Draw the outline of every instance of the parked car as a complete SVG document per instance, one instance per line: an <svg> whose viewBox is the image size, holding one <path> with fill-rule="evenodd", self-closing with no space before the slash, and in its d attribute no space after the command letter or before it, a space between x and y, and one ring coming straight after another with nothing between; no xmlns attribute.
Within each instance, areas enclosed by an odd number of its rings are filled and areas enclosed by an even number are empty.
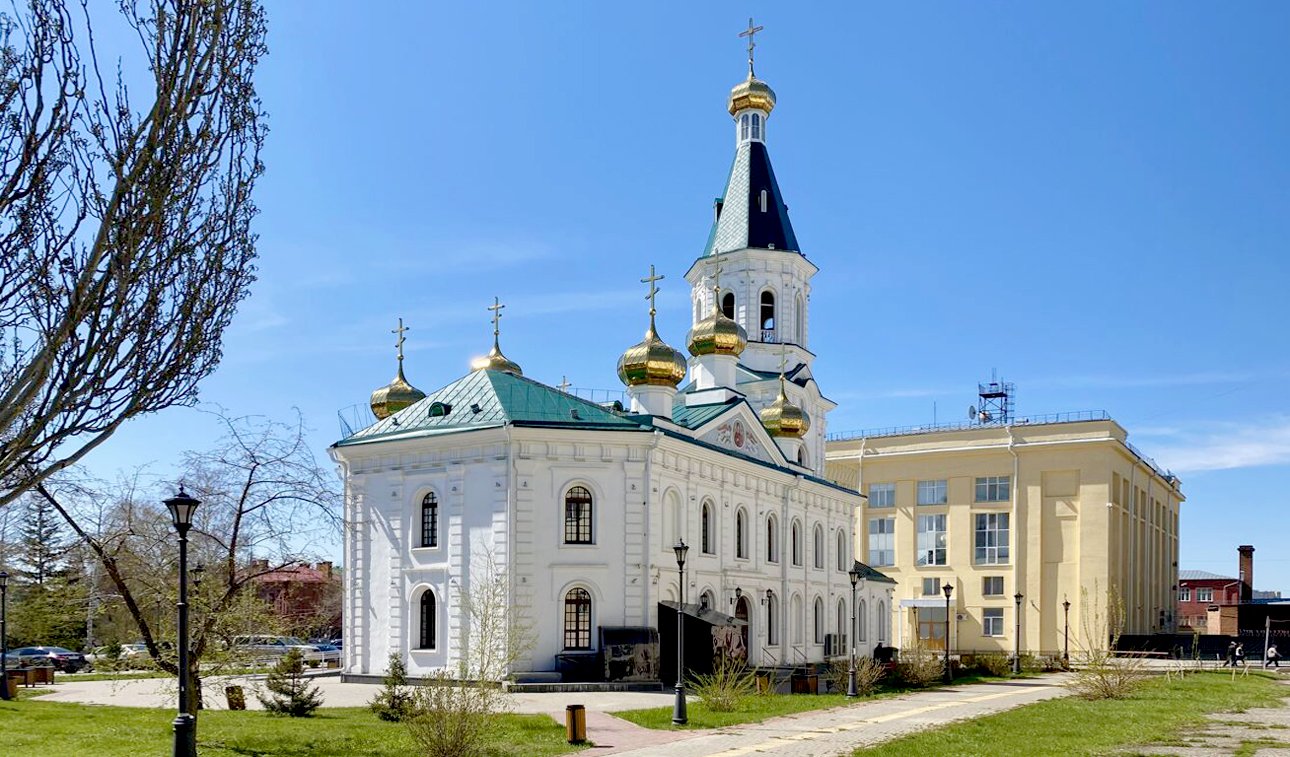
<svg viewBox="0 0 1290 757"><path fill-rule="evenodd" d="M149 655L146 644L140 642L136 643L122 644L119 659L124 660L129 660L137 658L147 658Z"/></svg>
<svg viewBox="0 0 1290 757"><path fill-rule="evenodd" d="M331 644L322 643L313 645L323 656L323 664L335 663L339 664L341 657L341 649Z"/></svg>
<svg viewBox="0 0 1290 757"><path fill-rule="evenodd" d="M34 646L21 648L8 653L18 659L19 667L51 666L58 670L69 673L93 669L90 662L83 654L59 647Z"/></svg>
<svg viewBox="0 0 1290 757"><path fill-rule="evenodd" d="M324 661L324 654L312 645L305 644L299 639L294 637L259 635L234 637L233 648L259 661L273 662L292 649L299 649L306 664L315 668Z"/></svg>

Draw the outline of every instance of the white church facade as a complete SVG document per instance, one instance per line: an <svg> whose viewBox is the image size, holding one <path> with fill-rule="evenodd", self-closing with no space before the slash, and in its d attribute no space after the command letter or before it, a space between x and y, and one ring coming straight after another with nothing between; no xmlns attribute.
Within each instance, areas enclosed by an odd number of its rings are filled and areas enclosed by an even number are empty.
<svg viewBox="0 0 1290 757"><path fill-rule="evenodd" d="M703 253L686 272L693 310L687 357L661 340L654 325L655 274L646 277L651 305L647 335L618 360L631 406L597 404L528 378L499 348L500 303L494 303L494 348L462 378L427 395L413 388L403 376L401 350L397 378L372 394L376 422L331 446L345 484L344 674L353 679L381 676L392 653L403 658L412 677L457 669L470 642L469 602L486 576L501 577L506 607L523 618L529 641L503 673L552 672L583 680L614 678L609 647L628 641L657 649L663 661L637 659L626 679L651 674L669 681L677 609L685 615L688 667L702 671L715 653L688 641L707 633L756 666L794 666L846 655L853 642L861 656L889 643L893 581L853 559L853 536L863 500L859 493L824 479L826 415L834 408L813 378L809 334L810 284L817 269L799 249L766 149L766 125L776 100L771 88L753 76L750 58L748 78L732 90L727 106L737 129L735 159ZM682 578L673 547L688 545Z"/></svg>

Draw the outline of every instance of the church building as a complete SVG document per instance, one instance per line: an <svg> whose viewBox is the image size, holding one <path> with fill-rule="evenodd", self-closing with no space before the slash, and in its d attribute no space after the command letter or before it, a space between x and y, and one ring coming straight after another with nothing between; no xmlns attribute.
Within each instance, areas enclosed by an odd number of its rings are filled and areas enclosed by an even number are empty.
<svg viewBox="0 0 1290 757"><path fill-rule="evenodd" d="M766 148L775 92L754 74L750 34L748 75L730 93L726 106L734 121L735 157L702 254L684 274L691 290L692 326L684 342L689 357L667 343L654 326L658 274L645 277L650 307L643 341L626 348L617 362L629 403L595 403L527 377L500 347L501 302L493 302L493 349L458 380L425 395L404 378L401 344L397 377L370 398L376 421L331 446L345 485L344 674L352 681L381 676L392 653L403 659L411 677L458 671L478 638L480 596L501 591L500 606L527 630L522 648L511 649L500 675L557 673L566 680L672 680L679 610L683 618L688 668L710 670L715 647L763 667L801 665L889 644L893 581L852 558L853 535L863 496L824 477L826 417L834 407L813 376L809 313L811 281L818 269L801 251Z"/></svg>

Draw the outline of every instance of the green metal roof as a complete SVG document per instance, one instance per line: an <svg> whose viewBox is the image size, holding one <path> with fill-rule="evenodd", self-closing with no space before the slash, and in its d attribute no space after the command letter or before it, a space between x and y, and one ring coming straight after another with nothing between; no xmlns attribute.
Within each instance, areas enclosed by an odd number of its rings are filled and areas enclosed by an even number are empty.
<svg viewBox="0 0 1290 757"><path fill-rule="evenodd" d="M598 405L524 377L493 370L477 370L431 394L414 404L338 442L341 446L368 442L388 437L499 426L508 423L516 425L546 425L575 428L603 428L638 430L644 428L641 424Z"/></svg>
<svg viewBox="0 0 1290 757"><path fill-rule="evenodd" d="M885 574L859 561L855 561L853 569L859 572L862 578L868 581L882 582L887 583L896 584L897 582Z"/></svg>
<svg viewBox="0 0 1290 757"><path fill-rule="evenodd" d="M721 415L731 408L739 400L733 400L723 403L717 403L690 407L685 405L684 394L677 394L680 401L673 404L673 410L672 421L678 425L690 429L696 429L713 419Z"/></svg>

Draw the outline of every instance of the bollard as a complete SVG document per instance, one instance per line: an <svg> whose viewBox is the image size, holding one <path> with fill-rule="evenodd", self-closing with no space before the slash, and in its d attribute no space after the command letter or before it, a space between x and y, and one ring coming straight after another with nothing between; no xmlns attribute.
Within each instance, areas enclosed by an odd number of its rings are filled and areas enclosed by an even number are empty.
<svg viewBox="0 0 1290 757"><path fill-rule="evenodd" d="M566 706L566 732L568 744L581 744L586 742L586 729L585 710L584 705L574 705Z"/></svg>

